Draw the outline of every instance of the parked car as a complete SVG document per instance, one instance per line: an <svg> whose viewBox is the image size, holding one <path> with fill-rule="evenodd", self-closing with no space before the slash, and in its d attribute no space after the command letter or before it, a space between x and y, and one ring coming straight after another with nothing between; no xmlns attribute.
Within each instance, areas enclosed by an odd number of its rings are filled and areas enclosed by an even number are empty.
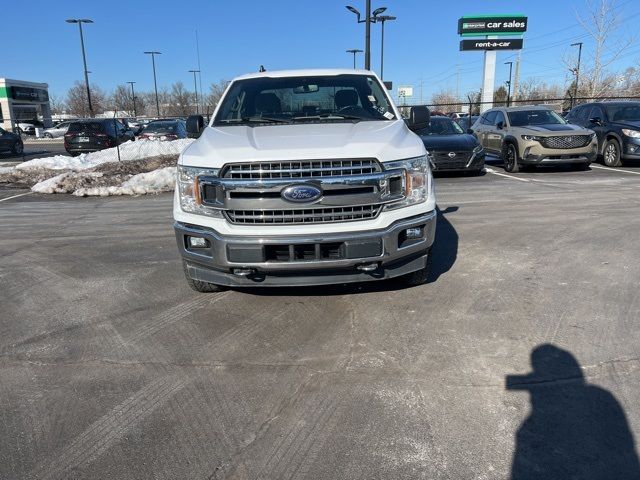
<svg viewBox="0 0 640 480"><path fill-rule="evenodd" d="M111 119L84 119L86 120L75 121L70 124L67 132L64 136L64 142L65 150L73 156L85 153L97 151L116 146L130 140L134 140L133 132L125 127L120 121Z"/></svg>
<svg viewBox="0 0 640 480"><path fill-rule="evenodd" d="M605 165L612 167L618 167L623 165L624 160L640 159L640 102L628 101L621 101L617 102L601 102L584 104L573 108L567 115L567 121L594 130L598 140L598 153L602 155Z"/></svg>
<svg viewBox="0 0 640 480"><path fill-rule="evenodd" d="M473 125L479 117L475 115L471 115L473 116L468 116L462 117L456 120L458 124L465 132L470 133L469 131Z"/></svg>
<svg viewBox="0 0 640 480"><path fill-rule="evenodd" d="M50 128L44 129L43 136L46 138L56 138L63 137L65 133L67 133L68 128L72 121L66 121L57 124Z"/></svg>
<svg viewBox="0 0 640 480"><path fill-rule="evenodd" d="M139 135L139 139L156 140L166 141L179 139L187 137L186 126L184 120L175 120L156 120L148 123L144 129Z"/></svg>
<svg viewBox="0 0 640 480"><path fill-rule="evenodd" d="M586 169L597 157L597 139L594 131L570 124L553 110L542 106L522 106L518 107L500 107L491 109L483 113L471 128L486 151L501 156L506 172L518 172L521 167L527 168L537 166L569 163L578 169Z"/></svg>
<svg viewBox="0 0 640 480"><path fill-rule="evenodd" d="M35 135L35 126L33 123L23 122L19 122L15 125L17 126L16 133L19 134L31 135Z"/></svg>
<svg viewBox="0 0 640 480"><path fill-rule="evenodd" d="M429 162L423 142L412 131L428 126L429 112L425 106L408 107L408 126L379 78L368 70L327 70L271 71L246 75L232 81L220 101L215 117L207 127L201 115L187 119L188 136L198 138L180 154L174 207L175 233L188 284L197 291L210 292L229 287L249 287L319 285L401 278L408 285L425 283L436 225L435 195Z"/></svg>
<svg viewBox="0 0 640 480"><path fill-rule="evenodd" d="M15 154L19 155L23 153L23 142L18 134L7 131L0 127L0 151L9 151Z"/></svg>
<svg viewBox="0 0 640 480"><path fill-rule="evenodd" d="M475 136L467 133L451 118L443 116L431 116L429 126L416 132L421 138L431 158L434 172L441 171L467 171L478 174L484 169L485 152Z"/></svg>

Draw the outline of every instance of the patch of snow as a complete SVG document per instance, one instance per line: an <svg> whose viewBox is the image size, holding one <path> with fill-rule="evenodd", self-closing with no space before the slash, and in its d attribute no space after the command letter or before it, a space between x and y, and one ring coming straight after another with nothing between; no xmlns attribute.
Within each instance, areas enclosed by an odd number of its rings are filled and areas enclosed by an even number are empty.
<svg viewBox="0 0 640 480"><path fill-rule="evenodd" d="M15 168L21 170L40 168L45 168L53 170L72 170L77 171L92 168L103 163L118 161L117 147L72 157L60 155L49 157L38 158L19 164ZM180 154L195 139L178 139L180 140L168 141L138 140L120 145L120 161L126 161L137 160L157 156Z"/></svg>
<svg viewBox="0 0 640 480"><path fill-rule="evenodd" d="M62 189L61 186L62 182L69 176L69 172L68 172L52 177L36 184L31 187L32 192L50 194L57 193L66 193L66 190Z"/></svg>
<svg viewBox="0 0 640 480"><path fill-rule="evenodd" d="M80 196L101 196L124 195L142 195L162 192L173 191L175 187L176 175L176 171L175 167L165 167L150 172L142 173L133 176L119 186L110 186L87 188L81 188L73 192L73 195Z"/></svg>
<svg viewBox="0 0 640 480"><path fill-rule="evenodd" d="M0 167L0 174L2 174L9 173L13 171L15 167L11 166L9 167Z"/></svg>

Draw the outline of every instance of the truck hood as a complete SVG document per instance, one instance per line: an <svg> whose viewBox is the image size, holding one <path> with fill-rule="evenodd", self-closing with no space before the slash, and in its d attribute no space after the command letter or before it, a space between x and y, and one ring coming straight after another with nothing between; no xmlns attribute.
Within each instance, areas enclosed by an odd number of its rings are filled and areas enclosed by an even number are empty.
<svg viewBox="0 0 640 480"><path fill-rule="evenodd" d="M420 138L409 130L402 119L393 121L365 121L354 123L350 122L248 126L238 126L206 127L199 139L187 147L182 153L180 164L187 166L218 168L229 162L266 161L309 159L376 158L381 161L395 160L419 156L425 154L425 148Z"/></svg>

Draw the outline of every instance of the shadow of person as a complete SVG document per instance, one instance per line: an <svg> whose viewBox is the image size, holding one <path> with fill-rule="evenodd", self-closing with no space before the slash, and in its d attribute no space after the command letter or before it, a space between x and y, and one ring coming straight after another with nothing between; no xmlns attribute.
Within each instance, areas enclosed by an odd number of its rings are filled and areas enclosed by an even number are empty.
<svg viewBox="0 0 640 480"><path fill-rule="evenodd" d="M443 210L437 209L437 223L434 242L432 247L429 271L427 279L427 283L432 283L438 280L440 276L450 270L457 258L459 236L451 223L446 217L446 215L458 211L459 207L453 206Z"/></svg>
<svg viewBox="0 0 640 480"><path fill-rule="evenodd" d="M537 346L531 353L532 374L518 376L509 374L506 378L506 390L524 390L530 393L531 413L518 430L512 466L512 480L534 479L557 480L569 479L592 480L640 480L640 466L631 431L621 406L612 394L605 389L586 383L580 365L571 353L549 344Z"/></svg>

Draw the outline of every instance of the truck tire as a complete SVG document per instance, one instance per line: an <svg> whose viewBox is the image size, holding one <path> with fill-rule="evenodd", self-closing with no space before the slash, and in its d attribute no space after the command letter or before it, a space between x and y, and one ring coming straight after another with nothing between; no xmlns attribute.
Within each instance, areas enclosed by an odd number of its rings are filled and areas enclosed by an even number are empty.
<svg viewBox="0 0 640 480"><path fill-rule="evenodd" d="M611 167L618 167L622 166L621 154L620 149L619 143L615 139L611 138L606 141L603 151L603 159L606 166Z"/></svg>
<svg viewBox="0 0 640 480"><path fill-rule="evenodd" d="M185 261L183 261L183 268L187 282L191 289L198 292L203 293L210 293L223 291L227 289L227 288L219 285L207 282L192 279L189 275L187 269L187 265Z"/></svg>
<svg viewBox="0 0 640 480"><path fill-rule="evenodd" d="M422 285L427 282L431 263L431 249L429 249L427 259L426 266L421 269L402 276L399 279L402 284L407 287L411 287L418 286Z"/></svg>
<svg viewBox="0 0 640 480"><path fill-rule="evenodd" d="M519 172L520 168L518 154L518 150L517 146L510 142L508 142L503 146L502 155L502 159L504 163L504 167L507 172L511 173L515 173Z"/></svg>

